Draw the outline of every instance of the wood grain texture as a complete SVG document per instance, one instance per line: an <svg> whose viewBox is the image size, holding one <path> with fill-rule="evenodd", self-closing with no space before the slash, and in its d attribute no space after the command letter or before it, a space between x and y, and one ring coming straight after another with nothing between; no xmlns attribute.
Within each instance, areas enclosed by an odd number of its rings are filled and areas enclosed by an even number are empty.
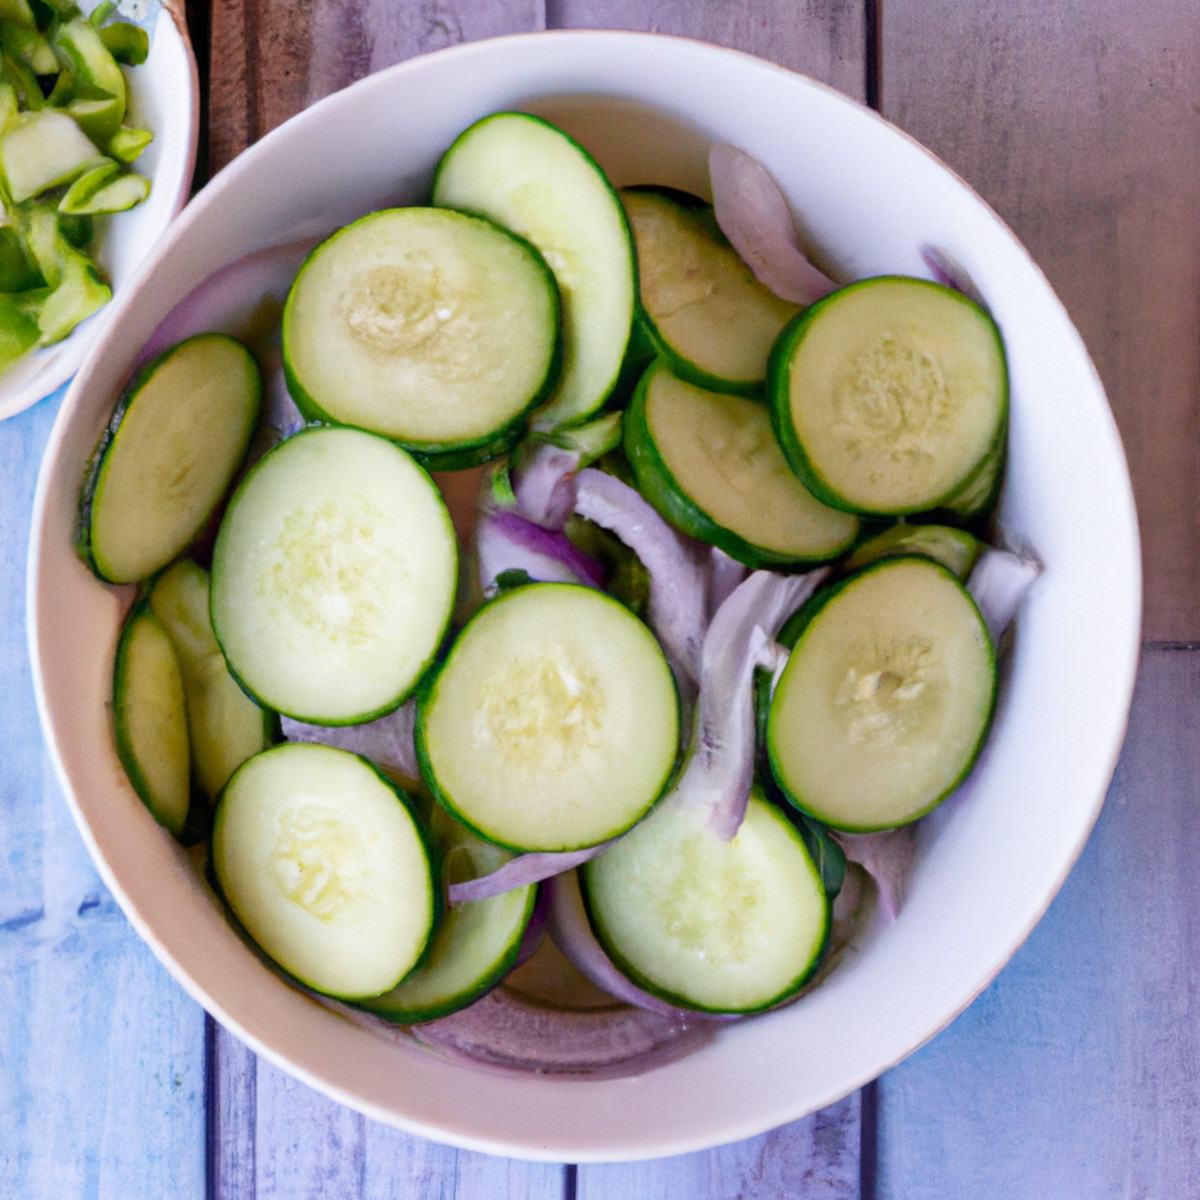
<svg viewBox="0 0 1200 1200"><path fill-rule="evenodd" d="M395 1197L417 1197L441 1200L497 1200L502 1197L559 1200L564 1196L564 1168L552 1165L526 1163L475 1153L459 1152L368 1119L324 1097L254 1055L216 1025L211 1035L209 1152L211 1200L305 1200L322 1195L343 1200L383 1200Z"/></svg>
<svg viewBox="0 0 1200 1200"><path fill-rule="evenodd" d="M860 1100L856 1094L818 1113L761 1136L715 1150L644 1163L587 1165L578 1167L577 1200L699 1200L858 1200L860 1193Z"/></svg>
<svg viewBox="0 0 1200 1200"><path fill-rule="evenodd" d="M881 1079L879 1086L879 1200L1008 1200L1016 1195L1048 1200L1169 1200L1200 1195L1200 1158L1196 1153L1196 1130L1200 1125L1200 920L1200 875L1195 868L1195 848L1200 842L1200 810L1195 797L1200 766L1200 650L1149 649L1144 655L1126 745L1098 828L1049 913L988 991L932 1044Z"/></svg>
<svg viewBox="0 0 1200 1200"><path fill-rule="evenodd" d="M203 1013L169 977L133 931L96 874L56 784L39 733L25 645L24 568L36 470L58 403L48 401L0 426L0 668L0 948L0 1196L7 1198L149 1196L203 1196L205 1184L203 1142L204 1118Z"/></svg>
<svg viewBox="0 0 1200 1200"><path fill-rule="evenodd" d="M549 28L625 29L686 36L740 50L812 76L859 100L864 98L866 89L865 30L865 5L834 0L758 0L735 4L709 0L660 0L649 4L636 0L546 0L546 23Z"/></svg>
<svg viewBox="0 0 1200 1200"><path fill-rule="evenodd" d="M1200 636L1200 312L1200 8L1191 0L1056 0L984 0L966 6L953 0L889 0L882 8L882 105L884 114L920 139L969 180L1013 227L1046 271L1083 335L1105 383L1130 459L1140 517L1146 577L1145 632L1151 640L1189 640Z"/></svg>
<svg viewBox="0 0 1200 1200"><path fill-rule="evenodd" d="M211 169L215 172L254 141L313 102L373 72L419 54L470 41L545 27L542 0L354 0L213 0L212 73L209 96Z"/></svg>

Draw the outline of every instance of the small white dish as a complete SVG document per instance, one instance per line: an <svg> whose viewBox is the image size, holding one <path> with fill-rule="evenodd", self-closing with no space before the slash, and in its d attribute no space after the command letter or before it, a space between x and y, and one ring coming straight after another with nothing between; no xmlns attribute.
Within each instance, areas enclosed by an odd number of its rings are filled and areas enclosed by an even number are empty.
<svg viewBox="0 0 1200 1200"><path fill-rule="evenodd" d="M127 70L130 114L128 123L153 131L154 139L137 161L136 169L153 181L150 196L133 210L97 220L98 261L117 298L122 293L138 268L188 199L197 152L199 112L199 88L197 70L187 30L183 0L165 0L152 27L150 52L145 63ZM0 376L0 420L17 414L54 392L76 372L87 352L102 333L114 306L112 301L57 344L33 351Z"/></svg>
<svg viewBox="0 0 1200 1200"><path fill-rule="evenodd" d="M1080 852L1100 808L1123 739L1140 643L1140 557L1133 500L1120 442L1097 375L1062 306L1026 251L979 197L920 146L873 113L823 86L735 51L642 33L571 32L520 36L458 47L389 69L327 99L271 133L224 170L188 207L132 287L117 297L109 325L75 379L50 440L37 493L29 566L30 642L40 716L59 776L101 874L140 933L189 993L257 1052L341 1102L412 1132L475 1150L555 1161L631 1160L695 1150L759 1133L835 1101L897 1062L941 1029L986 985L1032 929ZM676 1060L617 1078L508 1077L444 1061L401 1036L383 1037L286 984L245 947L185 853L155 824L128 785L114 751L107 715L114 647L129 595L99 584L72 553L72 535L82 471L125 378L165 314L213 271L267 247L323 233L374 208L426 197L434 165L455 136L480 115L520 107L557 119L594 152L618 185L649 181L702 191L710 143L735 142L774 173L829 266L843 279L892 272L925 274L919 246L933 242L962 263L989 302L1007 339L1012 381L1010 460L1000 524L1046 566L1019 616L990 743L964 801L947 806L923 825L912 889L896 924L868 930L819 987L791 1007L721 1027L713 1038Z"/></svg>

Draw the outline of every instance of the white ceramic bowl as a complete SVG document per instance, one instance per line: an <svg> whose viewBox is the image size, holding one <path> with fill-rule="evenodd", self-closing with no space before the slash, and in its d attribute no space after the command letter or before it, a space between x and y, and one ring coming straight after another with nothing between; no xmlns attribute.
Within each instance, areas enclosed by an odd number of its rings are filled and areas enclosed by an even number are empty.
<svg viewBox="0 0 1200 1200"><path fill-rule="evenodd" d="M134 167L153 181L150 197L131 211L97 220L97 259L116 296L122 293L140 265L184 205L189 195L197 150L199 110L197 72L183 12L183 0L166 0L151 28L151 48L145 64L125 71L129 86L130 124L153 131L156 137L139 158ZM27 355L0 377L0 420L12 416L51 394L71 377L108 322L113 309L112 302L80 324L65 340ZM85 3L80 6L88 10L96 5Z"/></svg>
<svg viewBox="0 0 1200 1200"><path fill-rule="evenodd" d="M42 721L67 794L100 870L138 930L188 991L254 1049L316 1087L374 1117L461 1146L529 1158L585 1161L666 1155L752 1135L830 1103L897 1062L951 1020L991 979L1040 917L1080 850L1097 815L1121 745L1139 646L1140 576L1135 514L1121 446L1097 376L1068 317L1028 254L982 201L927 152L870 112L823 86L744 55L698 43L637 34L590 32L530 35L455 48L385 71L319 104L269 135L215 179L187 209L138 281L116 301L110 325L73 384L51 440L39 488L30 561L30 637ZM82 469L130 365L162 316L211 271L262 247L323 231L386 203L424 197L436 159L461 129L485 112L523 106L558 119L596 153L618 184L649 181L702 188L707 145L731 140L769 166L831 265L846 278L889 272L923 273L919 244L934 242L962 262L992 305L1009 347L1012 378L1011 458L1001 524L1040 555L1046 569L1020 615L991 742L967 801L925 825L911 895L895 926L872 930L818 989L790 1008L722 1028L714 1040L682 1059L634 1077L610 1079L511 1078L446 1063L403 1041L384 1041L280 981L242 945L178 847L154 825L127 784L113 750L105 710L116 634L128 597L97 583L71 553L71 531Z"/></svg>

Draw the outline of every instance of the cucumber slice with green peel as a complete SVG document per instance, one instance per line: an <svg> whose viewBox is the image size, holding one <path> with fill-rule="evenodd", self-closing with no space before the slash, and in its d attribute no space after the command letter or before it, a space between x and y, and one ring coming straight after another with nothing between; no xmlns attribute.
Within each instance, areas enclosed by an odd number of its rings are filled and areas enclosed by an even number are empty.
<svg viewBox="0 0 1200 1200"><path fill-rule="evenodd" d="M199 790L213 803L240 763L269 747L275 739L275 716L252 702L230 674L212 629L209 613L210 584L207 572L190 560L180 560L156 579L148 597L150 609L167 631L179 660L185 694L192 777Z"/></svg>
<svg viewBox="0 0 1200 1200"><path fill-rule="evenodd" d="M55 28L52 38L56 51L63 57L66 67L63 74L69 76L73 96L83 98L98 98L111 97L119 100L123 113L127 100L127 87L124 75L119 64L105 45L100 33L83 16L76 16Z"/></svg>
<svg viewBox="0 0 1200 1200"><path fill-rule="evenodd" d="M218 883L235 916L261 949L285 971L314 990L345 999L361 999L387 992L416 966L425 951L438 914L439 905L429 848L404 794L366 760L335 748L290 742L258 754L240 767L224 790L215 815L212 843L213 863Z"/></svg>
<svg viewBox="0 0 1200 1200"><path fill-rule="evenodd" d="M595 590L570 584L537 583L507 591L481 608L459 635L441 669L421 693L418 706L417 749L423 775L441 804L486 840L520 851L567 851L599 844L626 831L652 807L672 776L679 748L680 724L676 685L662 650L648 628L617 601Z"/></svg>
<svg viewBox="0 0 1200 1200"><path fill-rule="evenodd" d="M72 117L61 111L49 107L20 114L0 140L0 162L11 199L18 204L52 188L69 183L100 160L100 152Z"/></svg>
<svg viewBox="0 0 1200 1200"><path fill-rule="evenodd" d="M838 290L804 312L784 331L772 352L769 387L775 429L786 457L814 494L834 506L865 514L900 515L940 509L968 491L1003 438L1008 406L1007 370L1001 337L989 314L961 293L925 280L889 276L869 279Z"/></svg>
<svg viewBox="0 0 1200 1200"><path fill-rule="evenodd" d="M548 267L532 246L482 218L435 208L407 208L374 213L345 228L316 248L303 265L289 293L283 320L284 359L289 391L306 418L361 427L394 439L435 469L453 469L504 453L520 439L530 410L546 398L557 374L559 354L558 293Z"/></svg>
<svg viewBox="0 0 1200 1200"><path fill-rule="evenodd" d="M6 295L0 295L0 371L15 362L38 342L39 332L36 321L26 313Z"/></svg>
<svg viewBox="0 0 1200 1200"><path fill-rule="evenodd" d="M107 154L125 164L129 164L136 160L142 152L153 140L154 134L150 131L121 126L109 139L104 148Z"/></svg>
<svg viewBox="0 0 1200 1200"><path fill-rule="evenodd" d="M265 707L312 724L341 725L371 721L401 704L430 665L448 626L456 591L457 547L448 512L435 484L408 453L383 437L351 428L309 428L274 447L250 471L230 501L214 547L211 608L214 630L230 668L244 688Z"/></svg>
<svg viewBox="0 0 1200 1200"><path fill-rule="evenodd" d="M881 558L917 554L931 558L943 565L965 584L984 547L983 543L967 531L952 526L899 523L860 543L842 564L847 571L856 571Z"/></svg>
<svg viewBox="0 0 1200 1200"><path fill-rule="evenodd" d="M930 558L912 556L881 559L828 592L803 625L771 700L765 737L772 773L789 801L832 828L865 833L906 824L934 808L962 782L981 749L991 719L996 691L996 653L975 603L954 574Z"/></svg>
<svg viewBox="0 0 1200 1200"><path fill-rule="evenodd" d="M708 205L687 205L657 190L625 190L620 194L632 229L637 252L639 283L639 315L656 350L679 377L711 390L751 395L762 391L770 351L780 332L801 308L774 295L758 281L721 232Z"/></svg>
<svg viewBox="0 0 1200 1200"><path fill-rule="evenodd" d="M815 498L791 470L775 439L767 406L752 399L705 390L681 380L659 363L650 368L637 388L624 422L624 447L640 492L676 527L751 566L826 561L846 551L860 531L858 516L830 507Z"/></svg>
<svg viewBox="0 0 1200 1200"><path fill-rule="evenodd" d="M68 205L66 196L60 208L63 212L74 215L109 214L126 211L144 201L150 193L151 184L148 178L137 173L127 172L107 182L92 180L92 184L75 195ZM83 184L82 178L76 183Z"/></svg>
<svg viewBox="0 0 1200 1200"><path fill-rule="evenodd" d="M37 317L40 344L51 345L67 337L79 323L96 312L108 302L112 295L110 287L101 280L93 264L81 254L73 253L67 257L58 283L42 302Z"/></svg>
<svg viewBox="0 0 1200 1200"><path fill-rule="evenodd" d="M183 674L172 641L163 625L144 603L136 606L124 625L117 649L113 685L113 712L116 749L132 786L159 824L178 837L186 823L191 796L189 744Z"/></svg>
<svg viewBox="0 0 1200 1200"><path fill-rule="evenodd" d="M471 901L445 910L421 964L391 991L363 1003L363 1007L384 1019L405 1023L429 1021L467 1006L501 981L516 963L537 897L537 885L525 885L486 899ZM443 882L448 885L490 874L512 859L513 854L476 837L439 807L434 805L429 824L438 851Z"/></svg>
<svg viewBox="0 0 1200 1200"><path fill-rule="evenodd" d="M541 119L527 114L509 112L488 116L463 132L446 153L437 169L433 190L433 203L482 215L533 243L553 271L562 299L564 355L562 372L552 395L536 415L534 424L541 429L577 423L598 410L617 384L631 332L637 284L632 240L622 207L603 171L586 151L563 132Z"/></svg>
<svg viewBox="0 0 1200 1200"><path fill-rule="evenodd" d="M94 456L83 491L79 543L85 561L101 579L116 584L147 579L181 554L202 531L226 493L245 456L258 419L261 401L261 382L256 361L242 344L225 335L205 334L186 340L164 353L138 376L119 402Z"/></svg>
<svg viewBox="0 0 1200 1200"><path fill-rule="evenodd" d="M754 787L738 836L726 842L714 832L702 807L668 801L622 839L579 871L587 912L598 941L617 967L641 988L681 1007L709 1012L740 1013L762 1011L792 997L817 970L830 932L830 906L822 880L798 829Z"/></svg>

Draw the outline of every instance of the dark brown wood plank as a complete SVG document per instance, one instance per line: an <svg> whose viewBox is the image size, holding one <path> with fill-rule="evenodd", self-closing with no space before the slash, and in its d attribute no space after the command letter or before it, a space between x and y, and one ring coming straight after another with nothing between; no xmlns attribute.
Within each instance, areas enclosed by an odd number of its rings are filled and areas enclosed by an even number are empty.
<svg viewBox="0 0 1200 1200"><path fill-rule="evenodd" d="M931 147L980 191L1016 231L1042 265L1082 333L1103 379L1130 458L1140 516L1146 578L1145 633L1150 640L1192 640L1200 636L1200 349L1200 77L1200 8L1191 0L1057 0L983 0L966 6L953 0L889 0L882 8L882 112Z"/></svg>

